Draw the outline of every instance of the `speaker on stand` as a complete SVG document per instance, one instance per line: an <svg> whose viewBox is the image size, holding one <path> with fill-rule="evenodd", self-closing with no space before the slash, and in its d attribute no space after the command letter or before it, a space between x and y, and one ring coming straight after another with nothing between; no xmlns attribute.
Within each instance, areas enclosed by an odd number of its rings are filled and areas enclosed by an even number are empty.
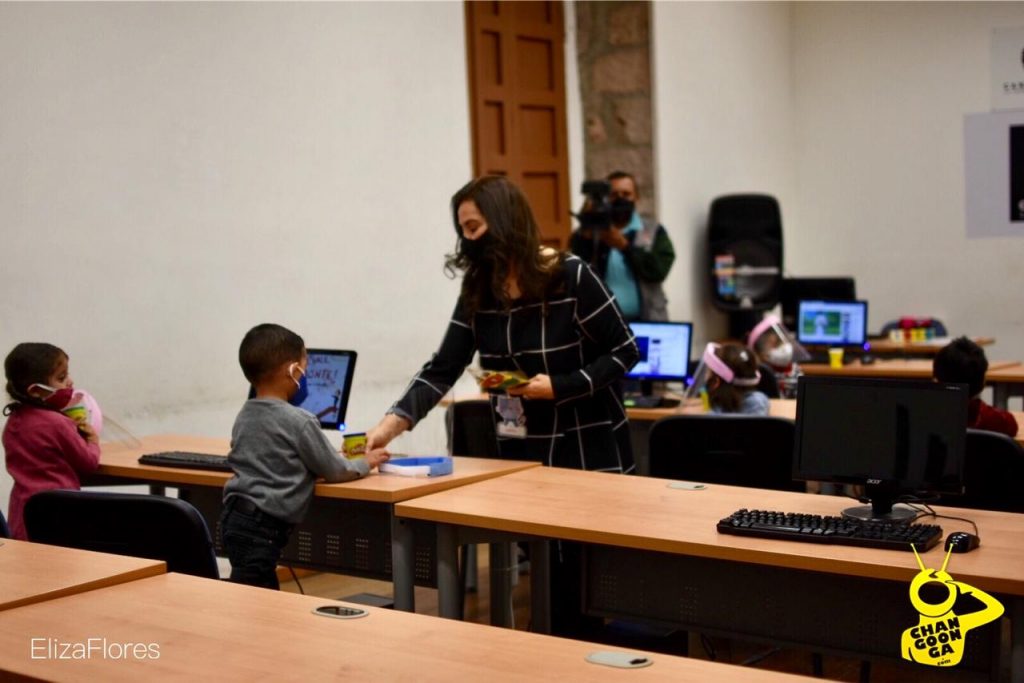
<svg viewBox="0 0 1024 683"><path fill-rule="evenodd" d="M760 194L735 194L718 197L712 201L708 217L709 270L712 287L712 302L715 307L729 315L729 333L732 338L745 339L746 335L762 317L764 311L772 308L778 303L781 291L783 264L783 247L781 213L777 200L772 196Z"/></svg>

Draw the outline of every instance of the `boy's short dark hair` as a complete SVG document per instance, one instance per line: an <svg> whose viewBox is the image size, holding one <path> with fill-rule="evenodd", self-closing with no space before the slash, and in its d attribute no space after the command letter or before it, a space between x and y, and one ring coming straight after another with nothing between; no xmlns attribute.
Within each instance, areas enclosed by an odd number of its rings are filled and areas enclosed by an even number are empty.
<svg viewBox="0 0 1024 683"><path fill-rule="evenodd" d="M984 386L985 377L988 367L988 361L982 348L966 337L959 337L952 341L938 352L933 361L933 374L935 379L942 382L959 383L968 385L971 396L980 394Z"/></svg>
<svg viewBox="0 0 1024 683"><path fill-rule="evenodd" d="M301 360L305 349L304 341L300 336L280 325L268 323L256 326L247 332L241 343L239 350L239 362L246 378L251 383L258 383L270 372L287 362Z"/></svg>

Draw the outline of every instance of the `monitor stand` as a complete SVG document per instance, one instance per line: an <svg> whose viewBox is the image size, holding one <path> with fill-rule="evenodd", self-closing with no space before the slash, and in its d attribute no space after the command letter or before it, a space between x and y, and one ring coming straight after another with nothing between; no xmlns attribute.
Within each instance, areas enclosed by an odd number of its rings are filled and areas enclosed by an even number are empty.
<svg viewBox="0 0 1024 683"><path fill-rule="evenodd" d="M866 497L870 500L870 505L855 506L842 510L842 516L850 518L868 521L909 522L919 513L912 508L904 506L894 508L897 496L897 492L894 488L874 485L866 485L865 490Z"/></svg>
<svg viewBox="0 0 1024 683"><path fill-rule="evenodd" d="M652 396L654 393L654 382L651 380L625 379L622 386L624 395L631 396L641 395L646 396Z"/></svg>

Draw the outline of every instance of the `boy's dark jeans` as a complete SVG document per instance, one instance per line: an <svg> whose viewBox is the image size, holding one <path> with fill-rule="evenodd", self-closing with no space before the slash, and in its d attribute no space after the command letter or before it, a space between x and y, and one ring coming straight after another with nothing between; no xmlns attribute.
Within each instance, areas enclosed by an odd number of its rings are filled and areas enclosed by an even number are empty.
<svg viewBox="0 0 1024 683"><path fill-rule="evenodd" d="M233 582L279 590L276 567L283 550L289 539L293 526L261 511L253 502L236 494L228 500L220 518L222 543L232 566L230 578Z"/></svg>

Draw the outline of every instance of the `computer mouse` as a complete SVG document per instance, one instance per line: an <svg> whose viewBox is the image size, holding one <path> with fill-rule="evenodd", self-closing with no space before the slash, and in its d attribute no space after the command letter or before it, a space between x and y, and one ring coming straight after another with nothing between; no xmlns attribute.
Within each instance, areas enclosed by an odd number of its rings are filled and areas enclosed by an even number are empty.
<svg viewBox="0 0 1024 683"><path fill-rule="evenodd" d="M952 532L947 537L944 546L945 550L950 550L955 553L965 553L980 547L980 538L973 534L965 532Z"/></svg>
<svg viewBox="0 0 1024 683"><path fill-rule="evenodd" d="M868 365L872 364L876 361L876 357L869 354L864 354L860 360L862 365Z"/></svg>

